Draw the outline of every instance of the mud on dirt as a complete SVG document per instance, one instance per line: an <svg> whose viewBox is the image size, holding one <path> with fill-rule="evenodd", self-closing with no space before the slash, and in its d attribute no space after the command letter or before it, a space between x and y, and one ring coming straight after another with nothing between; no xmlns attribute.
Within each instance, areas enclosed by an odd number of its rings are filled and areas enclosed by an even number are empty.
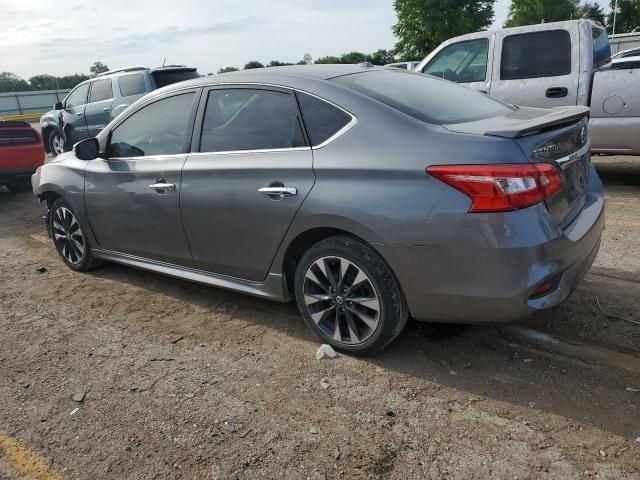
<svg viewBox="0 0 640 480"><path fill-rule="evenodd" d="M595 162L607 190L607 224L601 250L589 275L567 302L516 327L466 327L410 322L405 332L387 349L375 357L315 360L318 341L304 326L294 305L273 303L111 264L88 274L72 272L59 260L40 222L41 207L31 194L13 194L0 189L0 429L40 457L52 471L67 479L272 479L369 479L640 479L640 353L640 159L596 157ZM0 479L37 478L27 470L19 472L0 444ZM85 393L82 403L72 400L75 393Z"/></svg>

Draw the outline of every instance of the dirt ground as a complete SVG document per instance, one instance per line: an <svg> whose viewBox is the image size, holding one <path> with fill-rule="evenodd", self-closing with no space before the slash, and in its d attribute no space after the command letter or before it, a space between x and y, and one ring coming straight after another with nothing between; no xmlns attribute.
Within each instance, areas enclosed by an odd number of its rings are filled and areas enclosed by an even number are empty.
<svg viewBox="0 0 640 480"><path fill-rule="evenodd" d="M411 322L402 336L380 355L364 359L341 356L333 360L315 360L319 341L306 329L293 305L277 304L111 264L89 274L71 273L58 258L41 225L40 207L30 193L12 194L0 188L0 479L336 479L640 479L640 376L640 284L640 160L600 156L594 160L606 185L608 201L607 226L599 255L591 272L567 302L516 327L459 327ZM87 393L82 403L72 400L75 393Z"/></svg>

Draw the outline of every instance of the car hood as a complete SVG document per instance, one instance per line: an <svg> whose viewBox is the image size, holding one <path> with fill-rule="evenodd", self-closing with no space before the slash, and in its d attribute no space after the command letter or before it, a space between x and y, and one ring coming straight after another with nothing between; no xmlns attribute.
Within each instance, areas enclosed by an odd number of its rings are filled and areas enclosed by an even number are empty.
<svg viewBox="0 0 640 480"><path fill-rule="evenodd" d="M542 108L519 107L502 115L465 123L442 125L449 130L460 133L492 136L506 138L515 138L534 134L546 129L574 122L588 115L590 111L589 107L579 106L571 106L546 109Z"/></svg>

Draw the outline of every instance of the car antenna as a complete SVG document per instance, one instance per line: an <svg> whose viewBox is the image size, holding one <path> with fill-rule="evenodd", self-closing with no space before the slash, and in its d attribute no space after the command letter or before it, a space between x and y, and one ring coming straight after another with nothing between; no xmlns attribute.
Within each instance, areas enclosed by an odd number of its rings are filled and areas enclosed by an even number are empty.
<svg viewBox="0 0 640 480"><path fill-rule="evenodd" d="M164 67L166 62L166 55L163 60L162 67Z"/></svg>

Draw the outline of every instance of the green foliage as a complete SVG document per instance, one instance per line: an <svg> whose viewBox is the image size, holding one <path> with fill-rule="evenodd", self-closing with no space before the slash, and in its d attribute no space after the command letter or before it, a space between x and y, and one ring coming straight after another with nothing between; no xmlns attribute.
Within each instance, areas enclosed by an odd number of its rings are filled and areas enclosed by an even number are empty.
<svg viewBox="0 0 640 480"><path fill-rule="evenodd" d="M616 18L616 34L632 32L636 27L640 27L640 1L636 0L618 0L618 10ZM610 6L611 10L607 19L607 28L610 34L612 33L613 25L613 11L615 4L615 0L610 0Z"/></svg>
<svg viewBox="0 0 640 480"><path fill-rule="evenodd" d="M602 7L595 1L591 2L587 1L585 3L580 5L578 8L577 16L580 18L595 20L603 25L605 25L606 20L604 11Z"/></svg>
<svg viewBox="0 0 640 480"><path fill-rule="evenodd" d="M90 67L89 71L91 77L94 77L101 73L103 73L109 71L109 67L108 67L101 62L97 61Z"/></svg>
<svg viewBox="0 0 640 480"><path fill-rule="evenodd" d="M273 60L266 66L270 67L274 67L283 66L293 65L292 63L277 61L279 60Z"/></svg>
<svg viewBox="0 0 640 480"><path fill-rule="evenodd" d="M507 21L504 26L507 27L513 27L518 26L569 20L578 17L579 5L579 0L512 0Z"/></svg>
<svg viewBox="0 0 640 480"><path fill-rule="evenodd" d="M317 59L316 59L314 63L319 64L337 64L341 63L339 57L331 56L324 56L326 57L321 57Z"/></svg>
<svg viewBox="0 0 640 480"><path fill-rule="evenodd" d="M249 61L244 67L244 69L248 69L263 68L264 66L261 62L253 60L251 61Z"/></svg>
<svg viewBox="0 0 640 480"><path fill-rule="evenodd" d="M393 32L399 40L396 45L395 52L404 58L417 59L422 59L442 42L452 37L485 29L491 25L494 13L494 6L495 0L395 0L394 5L398 20L397 24L393 26Z"/></svg>
<svg viewBox="0 0 640 480"><path fill-rule="evenodd" d="M228 67L220 68L217 72L218 74L230 72L238 71L238 68L230 66L226 66Z"/></svg>
<svg viewBox="0 0 640 480"><path fill-rule="evenodd" d="M374 65L383 65L395 62L395 58L392 52L382 49L380 49L367 56L367 61L371 62Z"/></svg>
<svg viewBox="0 0 640 480"><path fill-rule="evenodd" d="M355 64L367 61L367 55L360 52L351 52L341 55L339 63L346 64Z"/></svg>
<svg viewBox="0 0 640 480"><path fill-rule="evenodd" d="M16 92L23 91L32 90L31 86L24 80L13 73L9 72L0 72L0 93L11 92Z"/></svg>
<svg viewBox="0 0 640 480"><path fill-rule="evenodd" d="M30 86L35 90L51 90L58 89L58 77L46 74L39 74L41 75L36 75L30 78L29 81Z"/></svg>

